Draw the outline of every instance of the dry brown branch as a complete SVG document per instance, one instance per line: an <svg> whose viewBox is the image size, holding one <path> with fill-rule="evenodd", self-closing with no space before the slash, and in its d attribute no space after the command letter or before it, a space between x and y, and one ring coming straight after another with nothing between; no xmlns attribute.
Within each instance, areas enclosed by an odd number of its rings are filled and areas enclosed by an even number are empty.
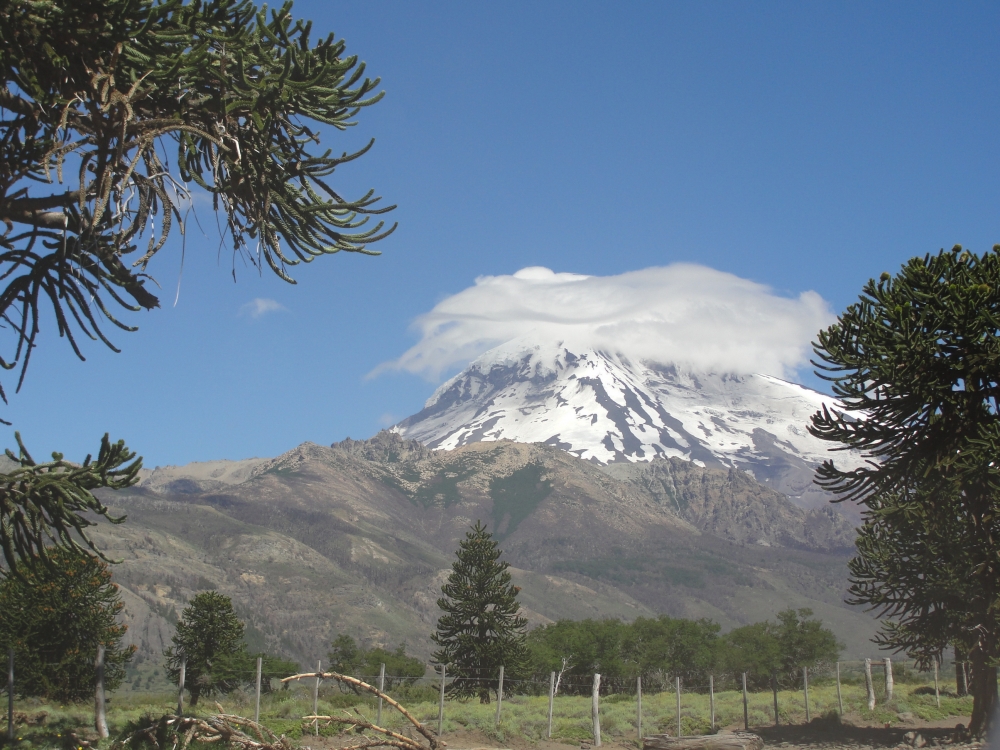
<svg viewBox="0 0 1000 750"><path fill-rule="evenodd" d="M352 726L360 730L368 729L380 734L389 739L362 737L366 742L345 746L354 750L374 746L389 745L404 748L408 750L427 750L424 746L412 738L373 724L363 719L358 719L348 716L333 716L311 715L303 717L303 721L324 721L323 726L329 726L333 724L338 724Z"/></svg>
<svg viewBox="0 0 1000 750"><path fill-rule="evenodd" d="M160 745L160 737L167 738L173 734L172 744L168 738L171 750L185 750L192 741L204 743L220 742L246 750L292 750L292 745L283 735L279 737L266 727L249 719L234 715L220 713L206 718L165 716L155 723L113 743L111 750L124 750L136 741L147 740L158 750L168 750ZM249 730L258 735L256 739L243 730Z"/></svg>
<svg viewBox="0 0 1000 750"><path fill-rule="evenodd" d="M428 742L428 748L412 739L375 725L365 720L351 717L311 716L303 718L310 720L323 720L329 723L337 723L351 725L362 731L366 729L381 734L385 738L373 743L372 738L365 738L365 744L350 745L340 750L353 750L376 746L386 746L399 747L405 750L442 750L447 746L435 733L419 721L399 703L383 692L359 679L333 672L314 672L294 675L281 680L282 683L309 678L332 679L357 689L365 691L381 699L390 706L400 712Z"/></svg>

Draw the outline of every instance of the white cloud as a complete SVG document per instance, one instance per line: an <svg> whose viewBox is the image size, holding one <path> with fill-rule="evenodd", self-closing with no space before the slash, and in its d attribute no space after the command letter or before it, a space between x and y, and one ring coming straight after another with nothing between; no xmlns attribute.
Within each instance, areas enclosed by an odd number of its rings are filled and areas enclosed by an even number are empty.
<svg viewBox="0 0 1000 750"><path fill-rule="evenodd" d="M287 310L287 309L275 300L266 298L256 298L242 306L239 311L240 315L248 315L255 319L270 313Z"/></svg>
<svg viewBox="0 0 1000 750"><path fill-rule="evenodd" d="M757 372L787 377L808 361L811 340L835 318L828 304L815 292L807 291L794 298L778 296L767 286L696 264L680 263L604 277L559 273L540 267L527 267L512 275L478 277L473 286L443 300L413 323L422 339L395 361L382 364L373 374L388 369L402 370L437 379L497 345L522 337L537 343L563 342L571 351L587 347L613 351L634 359L689 366L702 371L745 373Z"/></svg>

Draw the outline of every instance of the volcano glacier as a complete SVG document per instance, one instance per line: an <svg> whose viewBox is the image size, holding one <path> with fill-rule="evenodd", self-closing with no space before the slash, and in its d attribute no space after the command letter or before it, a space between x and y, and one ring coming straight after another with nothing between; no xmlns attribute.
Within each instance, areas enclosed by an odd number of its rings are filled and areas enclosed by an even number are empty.
<svg viewBox="0 0 1000 750"><path fill-rule="evenodd" d="M545 345L516 340L487 351L436 390L420 412L398 423L392 430L434 449L450 449L480 441L508 440L553 445L583 459L602 464L649 461L659 457L678 457L705 466L741 468L806 509L828 504L831 496L813 484L814 467L831 457L840 466L851 469L863 463L858 453L830 452L828 445L807 432L809 417L824 407L837 408L833 398L777 377L760 374L699 373L673 365L631 360L623 355L591 349L572 351L563 344Z"/></svg>

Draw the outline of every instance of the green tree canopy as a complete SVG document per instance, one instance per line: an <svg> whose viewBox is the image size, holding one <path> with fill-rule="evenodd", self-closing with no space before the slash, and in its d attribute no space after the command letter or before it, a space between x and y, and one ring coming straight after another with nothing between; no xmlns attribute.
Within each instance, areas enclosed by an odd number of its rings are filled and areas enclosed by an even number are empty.
<svg viewBox="0 0 1000 750"><path fill-rule="evenodd" d="M678 676L687 682L705 684L717 661L719 625L706 619L690 620L662 615L655 618L640 617L628 624L617 619L562 620L530 630L527 640L530 668L535 680L544 682L553 671L559 675L560 690L571 693L590 693L592 673L599 672L602 676L602 684L612 691L626 691L634 688L636 676L642 676L646 685L661 684Z"/></svg>
<svg viewBox="0 0 1000 750"><path fill-rule="evenodd" d="M367 649L359 646L352 637L346 634L341 634L332 643L328 658L331 669L342 674L355 676L370 682L380 675L381 665L385 664L385 686L387 690L405 682L423 677L426 672L426 665L420 659L407 655L405 645L401 644L392 650L380 647Z"/></svg>
<svg viewBox="0 0 1000 750"><path fill-rule="evenodd" d="M1000 405L1000 245L980 257L957 246L950 251L911 259L894 277L887 272L865 284L859 301L848 307L835 324L820 333L815 348L821 375L831 381L842 411L825 410L813 416L810 432L842 449L856 449L872 461L857 470L841 470L830 460L818 470L817 481L843 499L864 505L864 522L850 567L852 601L869 606L886 618L878 642L926 662L951 642L967 646L972 665L974 706L970 730L985 733L998 701L995 669L1000 653Z"/></svg>
<svg viewBox="0 0 1000 750"><path fill-rule="evenodd" d="M394 230L372 216L391 210L371 191L354 198L344 197L331 181L335 168L362 156L371 146L338 155L319 145L329 131L350 128L360 110L379 101L378 80L365 77L365 66L331 35L314 40L310 22L293 18L290 1L270 12L249 0L0 0L0 318L7 337L0 369L20 368L19 390L42 326L48 323L82 360L81 338L95 339L118 351L105 332L106 325L133 331L121 313L159 307L148 265L176 227L182 232L197 193L207 194L223 225L235 255L292 283L289 267L340 251L377 254L371 246ZM68 538L88 525L87 512L107 515L90 490L131 484L139 465L123 443L104 442L97 465L82 474L65 465L30 470L8 481L0 475L0 539L8 566L44 559L44 541L71 546Z"/></svg>
<svg viewBox="0 0 1000 750"><path fill-rule="evenodd" d="M245 662L245 647L243 641L245 625L237 616L230 598L215 591L206 591L195 595L181 614L171 646L164 653L168 675L175 683L179 678L181 660L185 661L185 684L190 694L192 707L196 705L201 696L229 692L245 682L243 675L237 666Z"/></svg>
<svg viewBox="0 0 1000 750"><path fill-rule="evenodd" d="M48 563L25 567L22 577L8 576L0 582L0 643L15 649L15 689L22 696L38 696L57 701L74 701L93 696L97 647L102 643L105 647L105 685L108 690L117 689L125 675L125 667L135 651L135 646L123 646L126 626L117 622L116 617L123 607L117 585L112 582L108 567L100 558L59 548L49 551Z"/></svg>
<svg viewBox="0 0 1000 750"><path fill-rule="evenodd" d="M442 613L432 639L440 648L432 655L436 663L445 664L456 680L449 688L454 695L467 697L478 696L483 703L490 702L490 690L495 687L501 664L510 677L516 677L523 667L526 655L525 638L526 619L521 616L517 595L520 589L512 584L508 563L500 560L502 552L485 527L478 521L460 545L448 579L442 589L444 596L437 601Z"/></svg>
<svg viewBox="0 0 1000 750"><path fill-rule="evenodd" d="M747 683L754 689L763 689L770 685L782 665L782 657L780 645L774 631L773 623L765 621L746 625L732 630L721 639L718 657L721 668L738 679L744 672L747 676Z"/></svg>

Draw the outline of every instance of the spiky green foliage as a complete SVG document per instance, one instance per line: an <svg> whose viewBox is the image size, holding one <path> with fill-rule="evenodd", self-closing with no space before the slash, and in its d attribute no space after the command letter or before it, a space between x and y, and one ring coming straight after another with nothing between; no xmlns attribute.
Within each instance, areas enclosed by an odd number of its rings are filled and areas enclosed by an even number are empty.
<svg viewBox="0 0 1000 750"><path fill-rule="evenodd" d="M817 482L844 499L864 505L864 522L850 567L853 602L870 606L886 617L879 639L884 646L903 651L926 662L950 641L968 647L973 669L974 707L971 730L984 732L998 698L994 667L1000 658L1000 377L1000 245L980 257L957 246L948 252L911 259L894 277L887 273L867 283L858 302L850 306L833 326L820 333L816 348L821 374L832 382L834 392L844 407L842 414L826 410L813 416L810 432L841 447L858 449L872 461L860 469L845 472L828 460L817 472Z"/></svg>
<svg viewBox="0 0 1000 750"><path fill-rule="evenodd" d="M117 622L116 617L123 607L117 584L112 583L107 564L96 557L64 549L54 549L49 552L49 565L26 566L23 578L9 576L0 583L0 644L15 649L15 691L22 696L40 696L60 702L80 700L93 695L95 672L94 664L99 643L105 646L105 688L115 690L125 676L125 667L136 649L122 644L127 627Z"/></svg>
<svg viewBox="0 0 1000 750"><path fill-rule="evenodd" d="M157 308L159 301L146 284L148 264L191 204L191 188L207 191L223 215L234 252L292 282L286 268L320 255L344 251L374 254L369 246L393 231L381 222L368 227L369 215L386 212L371 191L353 201L340 195L328 180L335 168L364 154L372 143L353 154L318 149L321 124L344 130L361 108L379 101L378 79L364 78L365 66L331 35L313 43L310 23L292 18L290 1L271 13L249 0L0 0L0 219L7 227L0 237L0 317L14 335L13 354L0 362L8 370L21 361L23 377L39 329L39 312L45 304L54 312L58 330L79 354L78 331L114 347L101 331L100 318L132 331L113 315L114 304L132 310Z"/></svg>
<svg viewBox="0 0 1000 750"><path fill-rule="evenodd" d="M461 543L447 581L442 587L443 597L436 602L443 613L431 638L440 648L432 655L436 663L447 665L448 672L457 679L448 687L452 694L463 697L478 696L483 703L489 703L491 689L495 689L501 664L509 677L516 677L522 670L527 653L525 627L528 621L519 614L521 608L516 598L520 588L513 585L508 563L500 560L502 552L482 523L478 521Z"/></svg>
<svg viewBox="0 0 1000 750"><path fill-rule="evenodd" d="M103 517L113 523L124 522L124 516L116 518L109 515L109 510L92 492L97 488L120 489L130 486L137 481L142 461L120 441L112 444L105 433L96 461L89 454L81 465L65 461L62 454L54 452L50 462L36 463L23 444L19 433L14 433L20 450L18 455L6 450L7 458L18 463L19 467L0 476L0 544L8 571L20 576L24 569L48 563L52 545L75 552L83 552L81 542L103 559L108 559L94 546L85 529L94 525L93 515Z"/></svg>
<svg viewBox="0 0 1000 750"><path fill-rule="evenodd" d="M245 625L238 617L229 597L214 591L205 591L194 596L183 611L170 647L164 653L168 675L174 682L178 681L181 661L185 660L185 684L190 694L192 707L196 705L201 696L229 692L245 682L244 671L233 667L243 662Z"/></svg>

